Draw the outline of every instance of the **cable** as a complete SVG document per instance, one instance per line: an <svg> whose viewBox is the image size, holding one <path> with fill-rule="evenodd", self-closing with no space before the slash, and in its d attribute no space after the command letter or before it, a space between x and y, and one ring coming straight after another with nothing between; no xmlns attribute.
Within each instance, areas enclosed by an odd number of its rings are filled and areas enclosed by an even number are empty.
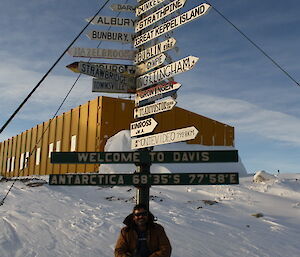
<svg viewBox="0 0 300 257"><path fill-rule="evenodd" d="M15 111L1 128L0 131L0 135L6 127L14 117L20 110L23 106L28 100L31 96L41 84L44 80L49 74L52 70L62 58L66 53L69 49L81 35L84 31L90 24L91 22L100 12L106 5L110 0L107 0L102 6L88 23L80 32L65 50L52 66L48 71L37 84L24 100Z"/></svg>
<svg viewBox="0 0 300 257"><path fill-rule="evenodd" d="M300 86L300 83L295 80L297 79L295 79L285 70L271 57L260 47L244 33L219 11L212 5L207 1L206 2L211 5L214 10L224 19L232 26L243 36L256 48L265 56L276 66L290 79L298 86Z"/></svg>

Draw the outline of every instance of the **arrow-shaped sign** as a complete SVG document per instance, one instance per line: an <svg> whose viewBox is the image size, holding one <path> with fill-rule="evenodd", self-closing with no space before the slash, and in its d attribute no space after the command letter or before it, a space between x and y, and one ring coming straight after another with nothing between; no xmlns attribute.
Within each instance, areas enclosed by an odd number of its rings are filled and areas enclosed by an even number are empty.
<svg viewBox="0 0 300 257"><path fill-rule="evenodd" d="M137 78L137 90L138 90L142 89L159 82L163 80L181 73L189 70L193 68L198 60L200 59L191 55L180 60L165 66L161 68Z"/></svg>
<svg viewBox="0 0 300 257"><path fill-rule="evenodd" d="M92 30L86 34L90 40L95 40L110 41L119 42L127 44L132 43L135 35L134 33L117 32L107 31Z"/></svg>
<svg viewBox="0 0 300 257"><path fill-rule="evenodd" d="M112 11L123 12L133 12L135 11L135 7L131 5L127 4L112 4L110 7Z"/></svg>
<svg viewBox="0 0 300 257"><path fill-rule="evenodd" d="M140 75L145 73L161 65L165 62L166 58L167 57L163 54L159 54L161 55L156 56L137 66L136 67L136 75Z"/></svg>
<svg viewBox="0 0 300 257"><path fill-rule="evenodd" d="M152 118L149 118L147 119L135 122L130 124L130 127L131 137L133 137L141 135L152 132L154 130L158 123Z"/></svg>
<svg viewBox="0 0 300 257"><path fill-rule="evenodd" d="M81 65L86 64L91 64L101 68L104 69L119 73L124 73L135 74L135 71L136 69L134 65L116 64L105 63L87 62L73 62L73 63L66 66L66 67L74 72L79 73L80 73L79 68L79 63L81 63Z"/></svg>
<svg viewBox="0 0 300 257"><path fill-rule="evenodd" d="M130 83L126 84L122 83L119 81L116 82L112 81L108 81L100 79L95 79L94 77L92 87L92 92L96 92L115 93L135 93L136 91L134 83Z"/></svg>
<svg viewBox="0 0 300 257"><path fill-rule="evenodd" d="M136 16L139 16L151 9L165 1L166 0L150 0L145 3L141 5L136 8Z"/></svg>
<svg viewBox="0 0 300 257"><path fill-rule="evenodd" d="M134 43L134 47L137 47L144 44L149 41L162 35L174 29L191 21L207 13L211 6L208 4L204 3L194 8L189 11L184 13L179 16L170 20L165 23L160 25L153 29L148 31L145 33L135 38Z"/></svg>
<svg viewBox="0 0 300 257"><path fill-rule="evenodd" d="M148 136L144 137L137 138L133 138L132 141L131 148L133 149L137 149L166 144L184 141L190 140L194 139L197 135L198 134L198 130L193 126L185 128L169 131Z"/></svg>
<svg viewBox="0 0 300 257"><path fill-rule="evenodd" d="M167 83L158 85L142 91L138 91L136 94L135 100L135 104L138 108L139 107L143 106L151 102L170 96L174 95L181 86L181 84L176 82L169 82Z"/></svg>
<svg viewBox="0 0 300 257"><path fill-rule="evenodd" d="M87 22L90 22L95 25L113 26L118 27L134 27L135 22L133 19L117 17L100 16L96 16L92 21L93 16L86 19Z"/></svg>
<svg viewBox="0 0 300 257"><path fill-rule="evenodd" d="M166 40L153 46L146 49L136 54L134 62L136 64L153 57L155 56L171 49L175 46L176 42L176 39L174 38L170 38Z"/></svg>
<svg viewBox="0 0 300 257"><path fill-rule="evenodd" d="M159 21L160 20L173 13L183 7L186 1L187 0L176 0L174 1L160 9L148 16L141 20L136 23L135 28L135 32L138 32L146 28L154 23Z"/></svg>
<svg viewBox="0 0 300 257"><path fill-rule="evenodd" d="M155 114L171 110L176 104L177 103L174 99L170 98L159 102L142 107L134 109L134 119L144 117Z"/></svg>
<svg viewBox="0 0 300 257"><path fill-rule="evenodd" d="M131 50L111 49L92 48L88 48L74 47L75 48L70 48L67 53L72 56L75 57L96 58L111 59L132 60L134 59L136 52L136 51Z"/></svg>

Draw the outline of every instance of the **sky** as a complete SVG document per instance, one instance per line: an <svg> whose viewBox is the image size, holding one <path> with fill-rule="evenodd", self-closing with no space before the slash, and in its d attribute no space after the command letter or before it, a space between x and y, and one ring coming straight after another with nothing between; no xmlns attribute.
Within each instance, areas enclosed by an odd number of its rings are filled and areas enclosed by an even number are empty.
<svg viewBox="0 0 300 257"><path fill-rule="evenodd" d="M272 173L299 173L300 141L300 87L291 80L212 8L208 14L174 30L173 37L176 38L179 51L168 51L174 61L190 55L201 58L192 70L176 76L175 80L183 86L178 92L178 106L235 127L235 146L248 172L252 173L258 170L265 170ZM1 1L0 20L1 35L0 40L0 86L2 98L0 102L0 126L4 123L87 23L85 19L94 15L105 1L37 0L5 0ZM298 13L300 1L290 0L277 4L270 0L236 0L228 1L212 0L210 3L287 71L296 81L300 81L300 75L298 62L300 34L298 27L300 20ZM74 83L77 75L64 67L73 62L88 59L72 57L66 54L14 119L0 136L2 141L53 117L61 102ZM59 113L66 111L100 95L108 95L91 92L92 77L81 76ZM73 46L96 48L99 42L92 41L84 34L93 29L102 30L109 28L91 25ZM114 17L118 14L110 10L109 6L114 3L125 3L125 0L111 0L100 14ZM132 49L130 45L102 42L100 48ZM181 12L187 11L203 2L188 0ZM126 27L113 30L130 32ZM130 63L125 61L112 60L116 63ZM112 94L116 97L128 97L125 95ZM119 15L127 18L129 14L123 13ZM129 0L129 4L136 4L135 0ZM102 62L109 60L92 60Z"/></svg>
<svg viewBox="0 0 300 257"><path fill-rule="evenodd" d="M245 256L250 257L280 257L284 256L299 257L300 203L300 174L271 174L259 172L254 175L241 176L238 185L220 185L154 186L150 188L149 206L151 211L157 219L157 223L162 224L172 245L172 257L179 257L183 256L196 257L202 256L219 257ZM125 217L131 212L135 202L135 188L126 186L122 187L80 186L49 186L49 176L42 176L16 181L13 189L0 207L0 257L27 257L32 256L49 257L64 256L77 257L81 256L94 257L104 257L113 256L114 247ZM129 132L122 131L110 139L106 145L108 149L126 150L130 149ZM161 164L156 166L156 173L170 174L178 168L177 164ZM12 181L0 180L0 198L11 185ZM101 165L102 170L110 170L110 173L119 173L118 165L114 164ZM184 143L177 143L179 149L185 150L188 145ZM240 163L235 165L241 175L243 171ZM203 164L218 168L219 164ZM165 145L170 149L173 145Z"/></svg>

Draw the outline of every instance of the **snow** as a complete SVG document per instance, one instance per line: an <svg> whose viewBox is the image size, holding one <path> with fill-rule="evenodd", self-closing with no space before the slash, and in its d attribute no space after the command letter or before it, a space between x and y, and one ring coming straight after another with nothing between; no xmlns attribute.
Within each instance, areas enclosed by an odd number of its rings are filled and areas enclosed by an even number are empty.
<svg viewBox="0 0 300 257"><path fill-rule="evenodd" d="M202 256L211 257L231 257L236 256L259 257L300 257L299 235L300 229L300 174L280 174L272 175L273 179L258 182L254 182L254 176L244 173L243 166L241 162L235 168L242 174L239 185L201 186L159 186L151 187L150 208L154 215L158 218L158 222L164 226L172 244L173 250L172 257L198 257ZM55 257L59 256L88 257L113 257L113 249L124 218L132 209L134 205L135 189L131 187L65 186L50 186L44 182L48 180L47 176L18 180L2 206L0 206L0 257ZM115 148L127 150L128 141L127 132L123 132L109 141L106 148L111 150ZM1 200L13 182L2 179L0 183L0 198ZM111 165L104 168L110 172L119 172L120 165ZM165 167L155 167L161 173L163 169L173 172L177 165L172 165ZM193 145L176 144L176 149L195 149ZM158 147L154 150L167 149ZM132 172L131 167L127 172Z"/></svg>

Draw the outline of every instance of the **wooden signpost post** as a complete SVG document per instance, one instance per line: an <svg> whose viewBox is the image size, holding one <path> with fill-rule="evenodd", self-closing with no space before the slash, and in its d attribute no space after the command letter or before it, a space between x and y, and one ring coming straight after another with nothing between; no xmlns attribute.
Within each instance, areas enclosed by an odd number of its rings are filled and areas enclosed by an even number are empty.
<svg viewBox="0 0 300 257"><path fill-rule="evenodd" d="M187 0L176 0L159 7L166 0L136 0L139 4L135 7L127 4L114 4L110 6L113 11L124 12L134 12L138 18L136 22L129 18L98 16L93 19L91 23L97 25L119 27L134 27L137 34L121 32L92 30L87 35L92 40L112 41L122 43L133 44L137 50L99 49L74 47L67 52L74 57L82 57L126 60L133 61L136 66L119 64L76 62L66 66L73 71L85 74L93 77L93 92L128 93L135 93L135 102L134 117L136 121L130 124L131 146L132 152L51 152L51 163L93 164L110 163L134 163L136 167L135 173L117 174L56 174L50 175L49 185L71 185L120 186L133 186L137 188L136 202L145 204L149 207L149 187L156 185L216 185L239 184L239 173L184 173L154 174L150 172L151 163L197 163L238 162L238 154L236 150L230 151L152 151L154 146L190 140L195 139L199 131L193 126L157 133L152 133L158 124L154 118L155 114L171 110L176 104L175 98L177 90L181 87L180 83L175 82L173 76L191 70L200 58L189 56L174 62L166 52L175 47L176 39L172 37L158 43L157 38L171 32L175 29L196 19L206 14L211 6L205 3L165 22L166 17L182 8ZM146 31L149 26L158 25ZM157 25L157 22L162 20L163 24ZM171 63L163 66L166 60ZM135 81L129 75L135 75ZM152 42L151 46L144 44Z"/></svg>

